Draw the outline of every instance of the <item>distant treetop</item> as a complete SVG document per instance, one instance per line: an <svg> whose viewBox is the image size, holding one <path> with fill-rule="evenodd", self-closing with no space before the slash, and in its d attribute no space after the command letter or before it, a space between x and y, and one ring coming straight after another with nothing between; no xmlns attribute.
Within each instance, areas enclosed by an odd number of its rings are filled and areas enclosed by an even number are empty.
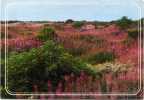
<svg viewBox="0 0 144 100"><path fill-rule="evenodd" d="M75 22L71 19L69 19L64 22L66 23L71 23Z"/></svg>

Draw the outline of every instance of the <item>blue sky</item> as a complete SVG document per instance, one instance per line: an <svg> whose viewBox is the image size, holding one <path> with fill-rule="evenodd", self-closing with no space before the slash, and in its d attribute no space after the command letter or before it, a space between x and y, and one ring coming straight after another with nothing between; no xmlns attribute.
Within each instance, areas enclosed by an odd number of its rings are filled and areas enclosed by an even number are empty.
<svg viewBox="0 0 144 100"><path fill-rule="evenodd" d="M136 4L135 0L68 0L70 1L66 0L7 0L7 2L5 1L2 2L3 7L1 17L3 19L5 18L4 13L4 8L6 11L6 15L9 20L29 20L27 21L34 20L40 20L59 21L59 20L62 21L67 19L82 20L92 20L109 21L113 20L118 19L123 16L127 16L130 18L134 19L138 19L139 17L139 10L137 5Z"/></svg>

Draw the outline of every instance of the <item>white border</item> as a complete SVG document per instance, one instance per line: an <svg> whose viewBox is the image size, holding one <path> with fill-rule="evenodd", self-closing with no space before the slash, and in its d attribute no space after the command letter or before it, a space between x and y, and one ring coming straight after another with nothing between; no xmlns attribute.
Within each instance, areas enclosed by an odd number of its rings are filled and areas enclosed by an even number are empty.
<svg viewBox="0 0 144 100"><path fill-rule="evenodd" d="M100 95L104 96L109 95L122 95L126 96L131 95L138 95L136 94L140 92L139 91L141 91L141 82L142 84L141 77L141 72L142 74L141 67L142 69L141 64L141 56L139 60L140 64L140 67L139 65L140 70L138 74L140 74L140 90L139 88L138 92L134 94L128 94L122 93L124 94L117 93L111 94L113 93L108 94L110 93L102 94L96 94L90 93L88 94L84 93L86 94L82 93L84 94L78 93L68 93L54 94L35 94L37 93L31 94L26 94L28 93L24 94L16 94L18 93L14 94L8 90L7 79L8 75L7 77L7 68L6 67L7 63L6 62L8 62L7 59L7 54L8 50L7 46L5 46L5 63L6 63L5 68L5 89L8 94L13 95L58 95L65 96L69 95L72 96L73 95L78 96L76 95L80 96L84 95L85 96L93 96ZM6 33L5 38L7 37L7 33L8 31L6 27L7 25L7 20L6 16L7 12L6 14L6 8L5 10L5 31ZM141 33L141 27L140 28L139 26L141 26L141 21L140 22L138 25L138 27L140 30L140 35ZM140 13L139 14L141 19L141 6L140 8L137 4L139 11L140 9ZM8 42L7 41L7 39L5 39L5 40L6 45ZM140 40L140 45L141 43L141 37L139 38ZM141 55L141 48L140 49L140 57ZM139 46L141 47L141 45Z"/></svg>

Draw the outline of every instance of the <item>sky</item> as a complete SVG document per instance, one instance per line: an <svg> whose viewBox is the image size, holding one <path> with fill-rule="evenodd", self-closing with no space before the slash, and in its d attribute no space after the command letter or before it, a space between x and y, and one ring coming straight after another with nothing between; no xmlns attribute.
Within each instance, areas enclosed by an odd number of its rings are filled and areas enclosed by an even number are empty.
<svg viewBox="0 0 144 100"><path fill-rule="evenodd" d="M41 21L45 20L52 21L63 21L68 19L79 20L87 20L92 21L96 20L101 21L109 21L118 19L122 17L122 16L126 16L132 19L139 19L140 17L140 9L138 4L137 6L137 0L2 0L2 12L0 16L2 21L3 20L5 19L12 20L33 21Z"/></svg>

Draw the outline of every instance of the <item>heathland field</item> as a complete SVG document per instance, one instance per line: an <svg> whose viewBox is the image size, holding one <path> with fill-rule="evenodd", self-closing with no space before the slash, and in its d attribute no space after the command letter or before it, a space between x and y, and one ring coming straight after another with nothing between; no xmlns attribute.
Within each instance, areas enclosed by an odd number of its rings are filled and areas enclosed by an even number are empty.
<svg viewBox="0 0 144 100"><path fill-rule="evenodd" d="M143 50L140 36L143 37L140 33L141 30L138 29L138 20L136 21L129 19L126 17L122 17L121 19L114 21L109 22L89 21L74 21L70 19L64 22L56 22L46 21L40 22L36 21L36 22L29 21L25 22L19 21L9 21L7 25L3 23L1 25L2 30L1 31L1 57L2 77L1 75L2 83L1 89L2 91L2 96L6 98L12 97L13 98L39 98L43 99L52 98L73 98L73 100L77 98L83 98L82 96L57 96L56 94L70 93L71 94L75 93L80 94L107 94L113 93L130 94L139 92L138 97L132 97L137 98L141 96L141 91L139 93L140 83L140 55L142 55L140 51L141 49ZM56 95L54 96L12 96L8 95L4 89L4 71L7 75L6 79L7 91L18 94L21 93L31 93L48 94L52 93ZM126 97L114 96L107 96L103 97L99 96L86 96L85 98L91 98L100 100L110 98L113 100L118 100L123 99ZM7 63L4 62L5 57L6 57ZM7 57L5 55L6 52Z"/></svg>

